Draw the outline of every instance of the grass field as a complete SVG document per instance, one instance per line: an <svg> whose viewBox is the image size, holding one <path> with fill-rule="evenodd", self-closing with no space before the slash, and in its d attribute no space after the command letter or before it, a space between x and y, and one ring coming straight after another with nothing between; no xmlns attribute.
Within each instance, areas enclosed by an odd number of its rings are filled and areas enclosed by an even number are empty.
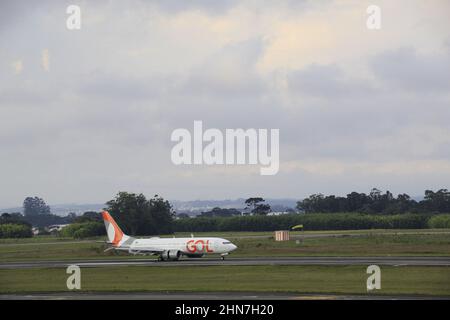
<svg viewBox="0 0 450 320"><path fill-rule="evenodd" d="M364 266L215 266L211 267L155 267L150 268L142 267L85 268L81 272L81 289L86 292L169 291L181 291L198 292L223 291L321 293L350 294L367 294L366 287L367 274ZM450 296L450 267L411 267L381 267L381 290L377 290L375 294L392 295L427 295ZM67 292L66 281L68 276L63 268L59 269L40 269L0 270L0 293L59 292Z"/></svg>
<svg viewBox="0 0 450 320"><path fill-rule="evenodd" d="M359 234L363 235L394 234L400 235L405 234L446 234L450 235L450 229L371 229L369 230L343 230L311 231L290 231L291 237L300 237L304 235L308 236L317 235L326 235L330 234L341 235L350 235ZM70 242L77 241L72 238L66 238L53 235L44 235L42 236L35 236L31 238L14 238L0 239L0 244L40 243L57 242ZM245 237L273 237L274 232L200 232L193 234L197 237L207 236L212 237L238 238ZM169 235L159 235L159 237L190 237L191 233L180 232ZM104 241L106 237L95 237L83 241L91 241L98 240Z"/></svg>
<svg viewBox="0 0 450 320"><path fill-rule="evenodd" d="M225 236L239 247L231 254L236 257L275 256L382 256L397 255L450 256L450 235L449 230L427 231L431 234L413 234L411 230L394 233L381 230L373 231L357 232L364 236L350 236L351 232L346 232L338 237L323 237L301 238L298 234L293 234L294 240L283 242L276 242L272 239L273 233L247 233L209 234L213 236ZM119 259L131 256L126 253L119 253L112 251L104 252L106 245L102 242L105 238L99 238L92 240L77 241L46 236L27 239L8 239L0 242L0 262L66 259ZM320 235L329 234L330 232L323 233L315 232L308 234ZM137 258L146 256L137 255Z"/></svg>
<svg viewBox="0 0 450 320"><path fill-rule="evenodd" d="M187 267L151 267L126 266L128 267L82 268L82 291L95 292L115 291L120 292L135 291L186 291L195 292L228 291L357 294L366 294L366 266L209 266ZM450 229L428 229L426 230L377 230L294 232L292 241L274 242L272 232L237 232L197 234L194 236L217 236L229 239L239 246L232 256L249 257L266 256L450 256ZM103 259L116 259L129 258L130 254L105 251L104 237L81 241L51 236L40 236L28 239L0 239L0 262L50 260ZM450 267L419 267L407 266L391 267L383 266L382 271L382 289L375 293L385 295L427 295L450 296ZM0 269L0 293L67 292L66 281L68 276L63 268L33 268L29 269ZM176 236L191 236L184 234L177 234ZM145 258L149 256L135 256Z"/></svg>
<svg viewBox="0 0 450 320"><path fill-rule="evenodd" d="M309 236L312 235L325 235L329 234L344 235L350 235L359 234L363 235L384 234L450 234L450 229L366 229L364 230L335 230L313 231L290 231L290 235L293 237L299 237L305 235ZM195 236L212 236L221 237L236 238L246 236L262 236L273 237L274 232L216 232L212 233L204 232L196 233L195 232ZM181 232L174 234L178 237L185 236L189 237L192 234L188 233L183 233ZM161 235L164 236L170 237L167 235Z"/></svg>

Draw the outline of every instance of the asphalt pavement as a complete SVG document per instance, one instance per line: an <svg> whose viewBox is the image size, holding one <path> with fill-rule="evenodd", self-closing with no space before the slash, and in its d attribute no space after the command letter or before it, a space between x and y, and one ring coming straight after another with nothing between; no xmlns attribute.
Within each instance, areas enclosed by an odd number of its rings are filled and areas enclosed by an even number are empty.
<svg viewBox="0 0 450 320"><path fill-rule="evenodd" d="M308 265L333 266L342 265L364 265L409 266L450 266L450 257L404 257L400 256L394 257L277 257L257 257L235 258L229 257L224 260L217 258L199 258L191 259L187 258L176 261L159 261L156 259L123 259L69 260L33 261L21 262L8 262L0 263L0 269L48 268L65 268L69 265L77 265L80 267L106 267L129 266L164 267L205 266L244 266L279 265L301 266Z"/></svg>

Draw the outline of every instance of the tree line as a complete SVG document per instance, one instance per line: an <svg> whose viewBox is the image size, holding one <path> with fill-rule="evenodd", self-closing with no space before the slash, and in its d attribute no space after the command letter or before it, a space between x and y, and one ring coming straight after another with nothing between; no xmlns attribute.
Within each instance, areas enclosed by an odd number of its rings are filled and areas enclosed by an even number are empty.
<svg viewBox="0 0 450 320"><path fill-rule="evenodd" d="M0 217L0 238L23 238L32 236L32 228L31 224L23 220L23 216L19 213L7 214L9 213L3 213Z"/></svg>
<svg viewBox="0 0 450 320"><path fill-rule="evenodd" d="M0 215L0 237L25 237L32 236L32 226L39 227L43 227L55 224L71 224L62 229L60 235L70 237L81 238L104 235L106 232L100 212L93 212L89 211L80 216L73 213L65 217L62 217L52 214L49 207L42 198L36 197L27 197L23 202L24 214L18 213L4 213ZM116 220L124 232L130 235L138 236L145 235L167 234L173 232L173 221L175 213L172 208L169 202L156 195L152 198L148 199L142 194L138 194L125 192L119 192L114 199L107 202L105 207Z"/></svg>
<svg viewBox="0 0 450 320"><path fill-rule="evenodd" d="M114 199L107 202L105 208L112 216L116 221L125 234L136 236L144 236L162 234L169 234L173 232L173 224L174 212L169 202L156 195L148 200L145 195L125 192L119 192ZM100 212L85 212L82 216L76 217L69 226L62 229L60 235L65 237L82 238L105 235L106 231Z"/></svg>
<svg viewBox="0 0 450 320"><path fill-rule="evenodd" d="M252 214L255 215L267 215L272 210L270 205L265 203L265 199L261 197L252 197L245 200L245 207L242 211L234 208L224 208L216 207L211 210L203 212L198 216L202 217L226 217L248 215ZM190 217L186 214L178 214L177 216L181 218L187 218Z"/></svg>
<svg viewBox="0 0 450 320"><path fill-rule="evenodd" d="M294 224L304 224L307 230L383 228L416 228L449 226L449 215L432 215L450 212L450 194L446 188L436 191L426 190L424 200L416 201L406 194L399 194L396 198L389 190L384 193L377 189L373 189L369 194L353 192L344 197L329 195L315 194L297 203L297 210L307 214L288 214L276 217L266 215L272 210L260 196L245 200L246 208L241 212L235 209L214 208L193 219L175 219L175 212L168 201L157 195L148 199L142 194L120 192L111 200L107 202L105 207L116 220L126 234L137 236L168 234L179 231L267 231L279 229L285 229ZM73 214L63 217L53 215L43 199L36 197L27 197L24 202L24 213L3 213L0 217L0 237L23 237L32 235L31 230L32 226L42 227L54 224L72 224L61 232L61 235L79 238L104 235L105 231L100 212L85 212L81 217Z"/></svg>
<svg viewBox="0 0 450 320"><path fill-rule="evenodd" d="M189 219L181 219L174 221L174 231L179 232L217 232L240 231L264 231L289 230L294 226L301 224L304 230L349 230L372 229L412 229L435 228L450 228L450 214L438 214L434 215L426 214L413 214L409 213L393 215L377 215L357 213L338 213L334 214L322 213L314 214L288 214L277 216L262 216L258 215L237 217L201 217Z"/></svg>
<svg viewBox="0 0 450 320"><path fill-rule="evenodd" d="M326 213L355 212L371 214L391 214L414 213L446 213L450 212L450 192L446 189L441 189L435 192L431 190L426 190L424 194L424 199L420 201L413 200L407 193L400 194L395 197L389 190L384 193L378 189L374 188L369 194L354 192L347 194L345 198L333 195L314 194L303 200L297 202L297 210L307 213Z"/></svg>

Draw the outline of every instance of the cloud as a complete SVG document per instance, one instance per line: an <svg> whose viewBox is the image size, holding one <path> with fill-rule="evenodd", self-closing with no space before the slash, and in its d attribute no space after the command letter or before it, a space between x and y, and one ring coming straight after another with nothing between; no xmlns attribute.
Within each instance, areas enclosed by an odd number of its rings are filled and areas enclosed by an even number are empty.
<svg viewBox="0 0 450 320"><path fill-rule="evenodd" d="M417 160L395 161L377 163L371 162L325 161L316 160L314 161L294 161L281 164L282 170L286 173L291 173L297 171L301 171L320 176L341 176L347 174L361 174L365 175L378 174L398 176L405 176L419 174L439 174L450 175L450 160Z"/></svg>
<svg viewBox="0 0 450 320"><path fill-rule="evenodd" d="M255 63L262 53L263 48L260 39L249 39L249 40L224 46L222 49L208 57L203 63L190 70L188 76L181 89L185 94L194 95L205 95L218 98L237 97L258 96L266 89L264 81L256 74Z"/></svg>
<svg viewBox="0 0 450 320"><path fill-rule="evenodd" d="M434 1L435 6L418 1L381 1L383 24L381 32L368 32L365 26L367 1L263 1L182 1L134 1L130 3L103 1L81 2L83 26L79 31L68 31L65 26L67 2L45 1L42 7L22 2L2 2L0 13L0 82L0 174L2 178L0 206L14 206L26 196L38 193L51 202L102 202L120 190L157 193L173 199L238 197L258 193L273 197L302 197L314 192L336 192L358 189L368 190L375 185L414 194L426 187L443 186L450 178L448 168L449 148L449 47L450 31L445 1ZM192 128L193 120L202 120L207 128L280 128L280 173L272 177L260 177L256 167L177 167L170 162L170 133L177 128Z"/></svg>
<svg viewBox="0 0 450 320"><path fill-rule="evenodd" d="M225 12L237 4L239 2L236 0L210 1L206 0L187 1L179 0L169 0L163 1L152 0L148 1L145 1L145 3L149 3L156 6L165 12L173 14L181 11L194 10L201 10L211 14L219 14Z"/></svg>
<svg viewBox="0 0 450 320"><path fill-rule="evenodd" d="M371 61L371 67L376 77L386 86L393 90L400 89L407 90L433 92L439 91L447 93L450 89L450 73L447 71L450 70L450 49L445 50L436 54L423 55L419 54L413 47L404 47L394 50L389 50L374 57Z"/></svg>
<svg viewBox="0 0 450 320"><path fill-rule="evenodd" d="M335 65L320 65L312 64L302 69L293 71L287 74L287 78L290 91L294 95L298 94L315 97L322 97L326 99L335 98L333 99L349 97L352 99L364 97L366 97L374 93L374 91L370 83L367 79L355 79L350 77L340 68Z"/></svg>

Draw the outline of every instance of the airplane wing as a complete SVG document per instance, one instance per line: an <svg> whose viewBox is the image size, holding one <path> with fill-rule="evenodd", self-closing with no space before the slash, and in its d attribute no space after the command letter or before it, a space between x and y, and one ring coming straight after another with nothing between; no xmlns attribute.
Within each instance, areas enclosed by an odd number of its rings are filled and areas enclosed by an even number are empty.
<svg viewBox="0 0 450 320"><path fill-rule="evenodd" d="M127 250L131 253L147 253L160 254L165 251L159 248L154 248L150 247L142 248L136 249L138 248L133 248L133 249L129 246L122 246L118 247L112 246L110 246L103 251L106 252L112 250L121 250L125 251Z"/></svg>
<svg viewBox="0 0 450 320"><path fill-rule="evenodd" d="M138 249L131 249L131 252L149 253L152 253L159 254L166 251L158 248L140 248Z"/></svg>

